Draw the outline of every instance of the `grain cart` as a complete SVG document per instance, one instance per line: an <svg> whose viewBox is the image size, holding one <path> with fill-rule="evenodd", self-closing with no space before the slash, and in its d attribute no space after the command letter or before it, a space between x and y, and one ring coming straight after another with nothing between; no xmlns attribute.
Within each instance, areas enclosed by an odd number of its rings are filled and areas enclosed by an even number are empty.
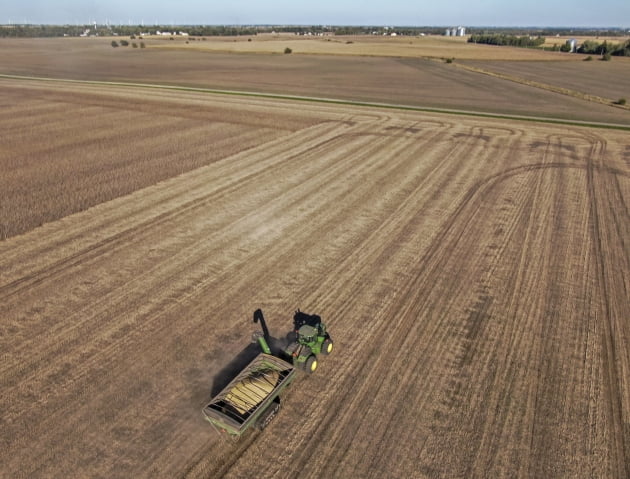
<svg viewBox="0 0 630 479"><path fill-rule="evenodd" d="M254 312L253 321L261 324L262 332L254 332L253 339L260 344L262 352L257 356L224 388L203 408L204 417L220 432L237 439L252 427L263 429L270 422L280 409L280 395L293 380L299 367L311 373L317 368L317 354L328 354L332 352L333 343L320 317L316 315L310 315L297 311L294 316L294 330L289 333L283 342L270 337L262 311L259 309ZM271 343L274 347L274 353L270 347Z"/></svg>
<svg viewBox="0 0 630 479"><path fill-rule="evenodd" d="M292 364L269 354L261 353L251 362L222 390L203 408L203 413L206 419L221 433L226 433L231 437L238 438L251 427L262 429L267 425L279 410L280 406L280 394L291 382L294 378L296 370Z"/></svg>

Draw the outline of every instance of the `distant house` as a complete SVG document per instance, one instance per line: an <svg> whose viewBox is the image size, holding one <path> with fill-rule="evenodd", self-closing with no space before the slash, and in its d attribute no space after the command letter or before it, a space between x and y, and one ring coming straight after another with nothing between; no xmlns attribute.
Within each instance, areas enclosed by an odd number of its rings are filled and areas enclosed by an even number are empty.
<svg viewBox="0 0 630 479"><path fill-rule="evenodd" d="M566 41L567 46L571 49L569 51L574 53L575 52L577 51L578 44L576 39L573 38Z"/></svg>

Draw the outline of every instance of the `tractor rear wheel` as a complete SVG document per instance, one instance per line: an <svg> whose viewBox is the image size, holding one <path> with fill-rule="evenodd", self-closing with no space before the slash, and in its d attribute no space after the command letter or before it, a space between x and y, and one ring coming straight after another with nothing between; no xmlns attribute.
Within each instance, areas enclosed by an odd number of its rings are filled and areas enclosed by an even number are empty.
<svg viewBox="0 0 630 479"><path fill-rule="evenodd" d="M317 364L317 359L315 355L310 355L307 359L305 363L305 368L308 373L313 373L317 368L318 362Z"/></svg>
<svg viewBox="0 0 630 479"><path fill-rule="evenodd" d="M333 350L333 341L329 338L328 338L323 341L321 349L322 354L329 355Z"/></svg>

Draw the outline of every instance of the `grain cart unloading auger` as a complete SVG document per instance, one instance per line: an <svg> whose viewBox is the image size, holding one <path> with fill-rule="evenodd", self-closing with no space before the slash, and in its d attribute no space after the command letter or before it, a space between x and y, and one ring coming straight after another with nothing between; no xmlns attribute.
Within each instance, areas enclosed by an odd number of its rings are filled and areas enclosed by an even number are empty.
<svg viewBox="0 0 630 479"><path fill-rule="evenodd" d="M294 316L294 330L288 333L285 342L286 346L273 352L269 346L272 341L262 311L259 309L254 312L253 321L261 323L262 332L255 332L253 337L261 346L262 352L252 361L202 409L205 417L219 432L238 438L252 426L262 430L267 425L280 409L280 395L293 380L299 367L312 374L317 367L317 354L331 354L333 347L333 342L319 316L305 314L298 310Z"/></svg>

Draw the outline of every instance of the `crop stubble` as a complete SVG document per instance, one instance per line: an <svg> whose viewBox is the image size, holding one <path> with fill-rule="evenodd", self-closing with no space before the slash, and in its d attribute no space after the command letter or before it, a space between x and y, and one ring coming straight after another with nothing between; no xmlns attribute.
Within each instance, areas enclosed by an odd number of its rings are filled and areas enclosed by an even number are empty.
<svg viewBox="0 0 630 479"><path fill-rule="evenodd" d="M124 89L104 95L95 88L83 85L74 87L34 84L3 80L0 98L5 115L1 121L3 137L0 153L0 239L25 232L40 224L57 219L210 163L308 125L313 121L298 114L274 114L273 109L249 108L245 111L228 101L207 103L200 97L188 100L171 91L142 96Z"/></svg>
<svg viewBox="0 0 630 479"><path fill-rule="evenodd" d="M628 338L630 156L623 133L568 127L302 104L299 113L304 123L239 153L226 152L205 166L49 224L0 244L0 312L1 392L0 464L8 476L173 477L250 477L263 470L267 477L458 477L568 476L625 477L629 471L630 364ZM299 377L285 400L282 414L263 432L237 446L221 442L199 414L218 372L245 346L252 328L251 312L262 306L276 335L285 333L294 307L323 315L338 346L313 377ZM292 102L213 97L207 105L254 113L261 108L297 116ZM176 93L171 102L194 103L198 95Z"/></svg>

